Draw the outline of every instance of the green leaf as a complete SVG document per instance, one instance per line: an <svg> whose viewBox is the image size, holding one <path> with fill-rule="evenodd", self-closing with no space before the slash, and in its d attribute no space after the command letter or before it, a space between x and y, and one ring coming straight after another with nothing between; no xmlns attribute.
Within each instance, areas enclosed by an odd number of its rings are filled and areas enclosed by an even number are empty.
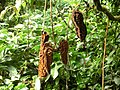
<svg viewBox="0 0 120 90"><path fill-rule="evenodd" d="M33 49L36 51L38 51L40 49L40 45L37 45L32 48Z"/></svg>
<svg viewBox="0 0 120 90"><path fill-rule="evenodd" d="M14 89L15 90L28 90L28 89L24 83L18 83L17 87L16 85Z"/></svg>
<svg viewBox="0 0 120 90"><path fill-rule="evenodd" d="M51 71L51 74L54 80L58 75L58 70L55 68L54 67Z"/></svg>
<svg viewBox="0 0 120 90"><path fill-rule="evenodd" d="M120 85L120 78L118 77L114 77L114 80L115 84Z"/></svg>
<svg viewBox="0 0 120 90"><path fill-rule="evenodd" d="M21 81L25 81L31 77L28 75L26 76L21 77L20 81L21 79Z"/></svg>
<svg viewBox="0 0 120 90"><path fill-rule="evenodd" d="M0 90L5 90L6 86L0 86Z"/></svg>
<svg viewBox="0 0 120 90"><path fill-rule="evenodd" d="M9 76L10 76L12 81L19 80L20 76L17 71L15 67L11 66L9 66L8 69L9 73L10 71Z"/></svg>
<svg viewBox="0 0 120 90"><path fill-rule="evenodd" d="M11 81L10 79L6 79L5 78L4 83L8 85L9 83L10 85Z"/></svg>
<svg viewBox="0 0 120 90"><path fill-rule="evenodd" d="M15 84L10 83L7 88L7 89L12 90L14 85Z"/></svg>
<svg viewBox="0 0 120 90"><path fill-rule="evenodd" d="M60 65L55 64L55 67L51 69L51 74L53 78L53 79L57 78L58 74L58 69L64 65L60 64Z"/></svg>
<svg viewBox="0 0 120 90"><path fill-rule="evenodd" d="M22 24L17 24L17 25L13 27L15 28L23 28L25 26Z"/></svg>
<svg viewBox="0 0 120 90"><path fill-rule="evenodd" d="M114 54L115 50L114 49L111 53L110 51L109 57L110 57Z"/></svg>
<svg viewBox="0 0 120 90"><path fill-rule="evenodd" d="M113 57L108 57L106 58L107 64L109 64L113 61Z"/></svg>
<svg viewBox="0 0 120 90"><path fill-rule="evenodd" d="M5 11L4 9L0 14L0 20L4 19L4 17L6 13L7 12L9 7L5 7Z"/></svg>
<svg viewBox="0 0 120 90"><path fill-rule="evenodd" d="M4 79L3 78L0 74L0 80Z"/></svg>
<svg viewBox="0 0 120 90"><path fill-rule="evenodd" d="M26 2L23 2L22 5L24 9L26 6Z"/></svg>

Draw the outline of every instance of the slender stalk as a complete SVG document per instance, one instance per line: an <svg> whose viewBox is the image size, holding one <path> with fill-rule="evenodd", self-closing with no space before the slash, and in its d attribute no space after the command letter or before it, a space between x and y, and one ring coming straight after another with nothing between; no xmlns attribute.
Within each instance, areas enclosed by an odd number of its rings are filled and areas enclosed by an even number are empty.
<svg viewBox="0 0 120 90"><path fill-rule="evenodd" d="M27 47L29 48L29 42L30 36L29 35L30 31L30 27L29 23L30 25L29 21L30 23L30 18L28 16L28 21L27 26L28 26L27 39ZM30 17L30 4L28 2L28 8L29 6L28 10L29 14ZM28 51L29 54L29 49ZM29 56L29 55L28 54L28 56Z"/></svg>
<svg viewBox="0 0 120 90"><path fill-rule="evenodd" d="M104 51L102 63L102 90L104 90L104 64L106 53L106 41L107 37L108 29L109 20L108 20L106 28L105 36L104 41Z"/></svg>
<svg viewBox="0 0 120 90"><path fill-rule="evenodd" d="M53 26L52 13L52 0L50 0L50 12L51 22L52 30L52 34L54 42L55 47L56 47L56 43L54 35L54 30Z"/></svg>
<svg viewBox="0 0 120 90"><path fill-rule="evenodd" d="M46 13L46 9L47 3L46 5L47 1L45 0L44 11L44 15L43 26L42 31L44 31L45 23Z"/></svg>

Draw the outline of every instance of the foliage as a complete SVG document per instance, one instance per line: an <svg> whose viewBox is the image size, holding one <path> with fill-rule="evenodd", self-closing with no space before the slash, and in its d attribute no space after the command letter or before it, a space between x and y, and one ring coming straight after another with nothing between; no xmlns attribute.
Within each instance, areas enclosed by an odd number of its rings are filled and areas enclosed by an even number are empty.
<svg viewBox="0 0 120 90"><path fill-rule="evenodd" d="M101 90L101 63L103 55L103 46L105 33L107 22L107 16L104 14L96 10L96 9L93 5L93 0L88 0L89 6L88 8L83 0L53 0L53 19L55 39L57 48L60 40L64 38L65 40L68 36L69 50L69 64L66 66L63 65L60 58L59 52L54 52L53 61L51 67L51 71L50 75L45 80L41 81L41 88L47 90L52 90L50 89L59 90L57 89L64 90L67 88L73 90L82 89L86 90L90 89L91 90ZM49 0L47 2L46 16L44 20L44 0L17 0L13 2L12 0L5 0L3 9L0 8L1 13L0 16L0 90L28 90L26 89L34 90L36 83L35 83L38 77L38 73L37 71L39 58L40 38L42 28L44 27L45 31L49 32L50 38L50 42L54 44L54 41L52 37L52 32L51 28L50 15ZM105 89L119 90L120 85L120 33L119 31L120 23L111 21L110 20L109 25L107 39L107 47L105 63ZM85 23L87 28L86 47L86 51L82 51L82 42L76 37L74 26L71 22L71 16L73 8L78 8L83 14ZM113 11L113 14L117 14L118 6L116 9L114 3L110 3L115 0L110 1L102 0L102 4L107 3L104 7L109 7L109 9ZM42 24L45 19L45 25ZM90 10L89 7L93 7ZM65 22L68 22L67 26Z"/></svg>

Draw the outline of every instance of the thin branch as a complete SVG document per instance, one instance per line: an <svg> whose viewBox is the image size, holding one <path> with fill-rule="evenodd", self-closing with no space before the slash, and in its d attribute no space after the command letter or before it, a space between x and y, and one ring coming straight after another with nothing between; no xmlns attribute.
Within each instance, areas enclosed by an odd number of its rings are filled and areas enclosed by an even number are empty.
<svg viewBox="0 0 120 90"><path fill-rule="evenodd" d="M44 31L45 24L46 12L47 4L46 6L47 1L45 0L44 11L44 17L43 24L42 31Z"/></svg>
<svg viewBox="0 0 120 90"><path fill-rule="evenodd" d="M105 36L104 41L104 51L102 63L102 90L104 90L104 64L106 53L106 41L107 37L108 29L109 20L108 20L106 28Z"/></svg>
<svg viewBox="0 0 120 90"><path fill-rule="evenodd" d="M52 30L52 34L55 46L56 48L56 43L54 35L54 30L53 26L52 13L52 0L50 0L50 12L51 22Z"/></svg>
<svg viewBox="0 0 120 90"><path fill-rule="evenodd" d="M104 13L108 16L109 20L118 21L120 22L120 15L116 16L114 16L110 11L109 13L108 9L102 6L101 7L100 0L93 0L95 5L98 10L103 12Z"/></svg>

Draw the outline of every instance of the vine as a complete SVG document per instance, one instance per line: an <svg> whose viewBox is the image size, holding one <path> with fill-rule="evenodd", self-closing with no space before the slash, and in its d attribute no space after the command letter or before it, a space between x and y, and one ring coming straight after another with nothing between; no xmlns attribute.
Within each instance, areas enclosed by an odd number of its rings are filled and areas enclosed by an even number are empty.
<svg viewBox="0 0 120 90"><path fill-rule="evenodd" d="M94 3L99 11L101 11L107 15L109 19L110 20L115 21L119 21L120 23L120 15L116 16L113 16L112 13L107 10L108 9L102 6L101 5L99 0L93 0L94 2Z"/></svg>
<svg viewBox="0 0 120 90"><path fill-rule="evenodd" d="M52 14L52 0L50 0L50 12L51 22L52 30L52 34L54 42L54 44L55 46L53 47L56 47L56 43L54 33L53 23Z"/></svg>
<svg viewBox="0 0 120 90"><path fill-rule="evenodd" d="M106 53L106 42L108 30L109 20L108 20L106 28L105 36L104 41L104 51L102 63L102 90L104 90L104 65Z"/></svg>

